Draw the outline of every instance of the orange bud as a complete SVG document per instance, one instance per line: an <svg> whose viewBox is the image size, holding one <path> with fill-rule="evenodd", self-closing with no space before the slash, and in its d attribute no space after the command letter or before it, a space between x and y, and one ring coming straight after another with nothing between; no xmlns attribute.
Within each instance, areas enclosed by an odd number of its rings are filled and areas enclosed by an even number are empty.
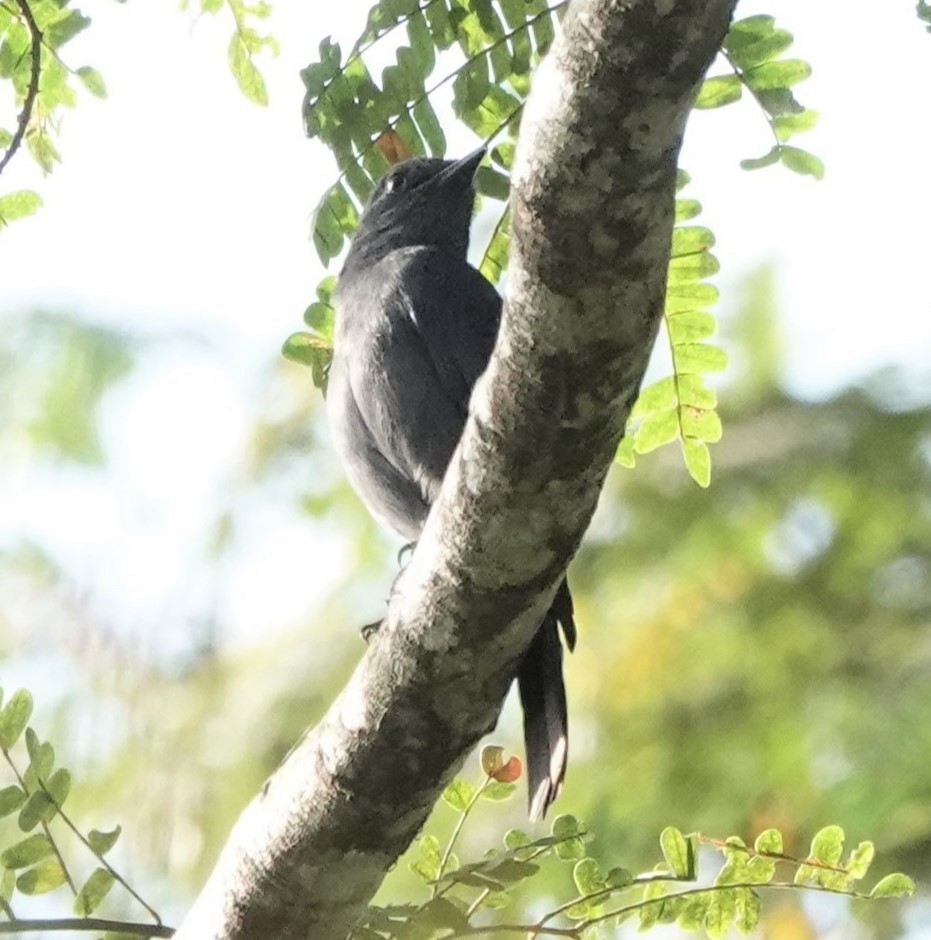
<svg viewBox="0 0 931 940"><path fill-rule="evenodd" d="M504 783L509 783L517 781L521 776L523 767L520 759L513 755L501 768L491 775L496 781Z"/></svg>
<svg viewBox="0 0 931 940"><path fill-rule="evenodd" d="M389 163L393 165L410 158L411 154L400 135L393 130L389 129L381 134L377 139L375 143L378 149Z"/></svg>

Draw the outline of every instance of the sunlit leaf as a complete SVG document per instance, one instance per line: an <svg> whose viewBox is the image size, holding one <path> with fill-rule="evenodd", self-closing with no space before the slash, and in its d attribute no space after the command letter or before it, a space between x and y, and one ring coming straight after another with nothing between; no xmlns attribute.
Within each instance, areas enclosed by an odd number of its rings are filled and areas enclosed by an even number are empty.
<svg viewBox="0 0 931 940"><path fill-rule="evenodd" d="M114 882L114 877L107 869L97 867L81 888L74 900L73 909L80 916L90 916L97 908L106 896Z"/></svg>

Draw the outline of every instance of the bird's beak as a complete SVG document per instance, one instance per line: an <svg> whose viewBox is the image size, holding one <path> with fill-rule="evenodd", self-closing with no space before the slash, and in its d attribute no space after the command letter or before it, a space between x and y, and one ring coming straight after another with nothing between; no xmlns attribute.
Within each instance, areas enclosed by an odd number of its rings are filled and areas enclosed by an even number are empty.
<svg viewBox="0 0 931 940"><path fill-rule="evenodd" d="M459 160L453 163L445 169L443 175L450 179L455 179L471 183L486 152L486 147L482 146Z"/></svg>

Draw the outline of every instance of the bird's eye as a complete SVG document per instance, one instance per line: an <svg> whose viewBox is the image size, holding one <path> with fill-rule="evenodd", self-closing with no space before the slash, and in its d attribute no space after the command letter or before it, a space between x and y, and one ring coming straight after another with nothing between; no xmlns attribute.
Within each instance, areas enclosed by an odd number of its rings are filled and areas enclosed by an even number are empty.
<svg viewBox="0 0 931 940"><path fill-rule="evenodd" d="M406 179L402 174L397 173L390 174L386 177L383 189L385 194L401 191L406 188Z"/></svg>

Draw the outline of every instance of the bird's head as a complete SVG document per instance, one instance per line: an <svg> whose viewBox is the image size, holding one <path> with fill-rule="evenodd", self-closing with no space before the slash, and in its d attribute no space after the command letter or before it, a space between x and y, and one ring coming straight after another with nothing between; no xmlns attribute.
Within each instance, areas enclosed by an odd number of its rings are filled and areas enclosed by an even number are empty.
<svg viewBox="0 0 931 940"><path fill-rule="evenodd" d="M365 208L353 239L347 264L352 260L369 263L398 248L419 245L433 246L464 259L468 250L469 231L475 195L473 183L476 171L485 153L484 147L459 160L446 160L434 158L413 158L393 166L377 184Z"/></svg>

